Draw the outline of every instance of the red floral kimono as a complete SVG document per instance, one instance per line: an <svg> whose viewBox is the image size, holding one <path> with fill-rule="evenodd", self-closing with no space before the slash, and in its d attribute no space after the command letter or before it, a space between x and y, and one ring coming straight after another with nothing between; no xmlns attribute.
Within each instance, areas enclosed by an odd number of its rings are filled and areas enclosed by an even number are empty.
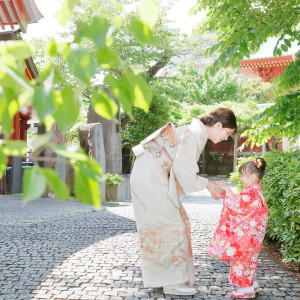
<svg viewBox="0 0 300 300"><path fill-rule="evenodd" d="M230 282L234 285L240 287L252 286L253 282L256 277L257 270L258 254L261 248L263 241L267 225L268 213L268 209L264 198L262 194L260 183L256 183L248 188L243 189L239 194L227 193L223 205L223 209L221 213L218 227L208 248L208 252L210 256L223 261L231 261L230 272Z"/></svg>

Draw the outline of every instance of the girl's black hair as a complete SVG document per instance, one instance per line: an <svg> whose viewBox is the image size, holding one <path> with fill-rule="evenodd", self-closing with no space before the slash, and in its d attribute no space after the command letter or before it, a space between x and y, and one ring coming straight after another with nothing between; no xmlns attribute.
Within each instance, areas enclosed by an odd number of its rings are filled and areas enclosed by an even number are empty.
<svg viewBox="0 0 300 300"><path fill-rule="evenodd" d="M266 163L266 161L262 158L259 157L255 159L257 160L245 162L241 165L238 170L240 174L244 173L249 174L256 174L260 181L262 179L265 173Z"/></svg>

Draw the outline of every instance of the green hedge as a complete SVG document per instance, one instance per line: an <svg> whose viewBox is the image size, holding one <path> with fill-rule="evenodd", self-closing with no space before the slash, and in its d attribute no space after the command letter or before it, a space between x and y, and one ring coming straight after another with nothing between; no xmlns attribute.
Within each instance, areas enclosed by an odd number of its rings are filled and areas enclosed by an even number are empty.
<svg viewBox="0 0 300 300"><path fill-rule="evenodd" d="M277 241L280 245L280 250L283 256L285 262L300 262L300 150L289 152L277 152L275 150L264 155L267 163L266 173L262 181L262 190L269 209L269 218L265 241ZM254 160L255 156L240 159L235 172L231 174L230 181L235 181L239 190L242 186L238 179L239 179L238 167L247 160Z"/></svg>

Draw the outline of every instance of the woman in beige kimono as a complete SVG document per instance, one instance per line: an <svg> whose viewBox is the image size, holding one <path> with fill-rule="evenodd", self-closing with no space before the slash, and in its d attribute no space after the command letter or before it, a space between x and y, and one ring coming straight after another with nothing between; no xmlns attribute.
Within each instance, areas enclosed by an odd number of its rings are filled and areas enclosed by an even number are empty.
<svg viewBox="0 0 300 300"><path fill-rule="evenodd" d="M164 294L183 295L196 295L196 289L192 287L195 283L189 220L181 201L185 194L202 190L207 188L214 199L220 199L220 193L215 183L196 175L199 171L197 163L208 138L214 143L227 140L228 136L235 133L237 128L235 114L228 108L218 108L207 116L199 119L193 118L191 124L175 128L172 123L168 123L145 139L137 146L132 149L136 157L130 180L131 184L132 199L138 234L140 239L140 256L144 287L163 287Z"/></svg>

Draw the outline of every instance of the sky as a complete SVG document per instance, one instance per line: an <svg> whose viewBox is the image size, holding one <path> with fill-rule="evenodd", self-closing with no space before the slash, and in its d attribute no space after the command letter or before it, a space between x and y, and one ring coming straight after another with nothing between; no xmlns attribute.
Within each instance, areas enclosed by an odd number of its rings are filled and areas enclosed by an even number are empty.
<svg viewBox="0 0 300 300"><path fill-rule="evenodd" d="M29 24L27 28L27 33L22 35L24 39L37 38L58 37L57 33L61 32L64 30L58 23L55 16L61 5L61 0L35 0L36 5L44 17L38 23L34 24ZM193 25L195 25L199 20L201 15L196 17L197 16L189 16L188 12L191 7L196 4L196 0L178 0L178 3L171 9L169 14L169 18L172 22L174 28L179 28L182 32L187 34L191 33Z"/></svg>
<svg viewBox="0 0 300 300"><path fill-rule="evenodd" d="M57 0L34 0L39 10L44 17L35 24L28 24L27 29L27 34L22 33L23 38L27 39L34 38L38 38L57 37L57 33L63 32L63 27L59 25L57 21L55 16L57 12L61 6L61 1Z"/></svg>
<svg viewBox="0 0 300 300"><path fill-rule="evenodd" d="M35 24L29 24L27 28L27 34L22 34L24 39L39 38L44 38L55 37L56 39L60 39L59 35L56 33L63 32L63 27L58 24L55 15L61 6L62 0L34 0L37 6L44 17ZM188 11L195 5L197 0L178 0L176 5L170 10L168 16L171 21L170 25L175 28L179 28L184 33L188 34L192 32L192 27L204 17L204 13L200 13L195 16L189 16ZM252 55L251 59L261 58L273 56L273 50L277 40L276 38L270 38L266 44L262 45L261 49L257 53ZM300 48L295 41L286 55L290 55L296 53ZM161 5L167 0L158 0Z"/></svg>

